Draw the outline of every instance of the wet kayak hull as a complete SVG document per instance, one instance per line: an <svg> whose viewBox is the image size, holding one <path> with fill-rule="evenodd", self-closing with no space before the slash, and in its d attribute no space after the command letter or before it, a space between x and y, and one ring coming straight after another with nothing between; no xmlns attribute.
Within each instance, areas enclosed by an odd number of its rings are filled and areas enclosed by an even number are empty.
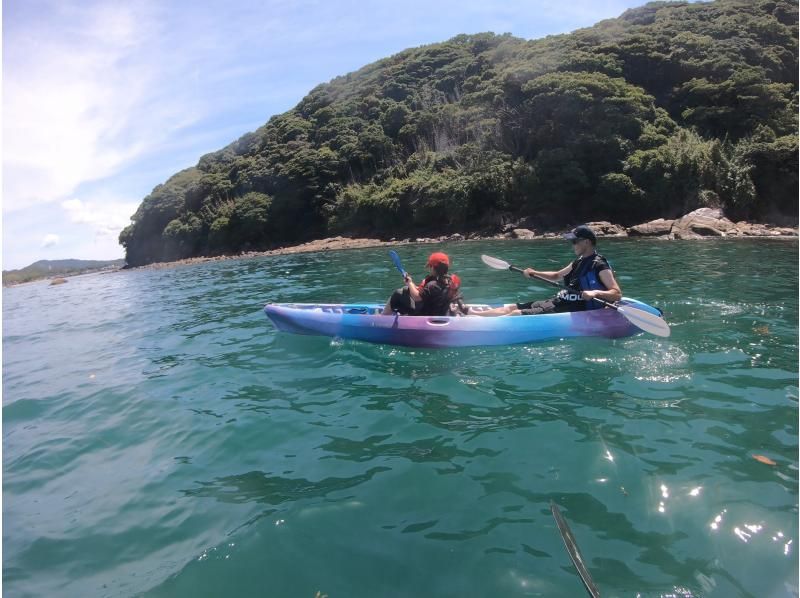
<svg viewBox="0 0 800 598"><path fill-rule="evenodd" d="M278 303L265 305L264 312L278 329L292 334L317 335L399 346L442 348L448 347L501 345L538 342L573 337L594 337L617 338L630 336L641 331L615 310L603 309L542 315L493 317L467 316L449 317L381 315L382 305L366 303L360 304L335 304ZM659 314L657 309L633 299L623 299L621 304ZM489 306L474 306L482 309Z"/></svg>

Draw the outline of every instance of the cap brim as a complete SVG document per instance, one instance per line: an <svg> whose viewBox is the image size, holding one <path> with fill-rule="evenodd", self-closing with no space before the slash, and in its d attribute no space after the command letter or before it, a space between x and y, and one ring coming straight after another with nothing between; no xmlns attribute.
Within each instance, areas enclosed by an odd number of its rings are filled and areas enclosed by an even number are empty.
<svg viewBox="0 0 800 598"><path fill-rule="evenodd" d="M570 232L563 235L563 238L567 240L574 240L578 238L574 233Z"/></svg>

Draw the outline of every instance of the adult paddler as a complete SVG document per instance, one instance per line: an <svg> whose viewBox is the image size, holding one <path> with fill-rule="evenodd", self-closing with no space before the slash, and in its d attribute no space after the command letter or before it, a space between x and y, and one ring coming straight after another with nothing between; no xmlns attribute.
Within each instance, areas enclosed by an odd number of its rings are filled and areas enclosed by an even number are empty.
<svg viewBox="0 0 800 598"><path fill-rule="evenodd" d="M600 309L605 306L591 299L596 298L609 302L619 301L622 297L621 289L606 258L596 252L597 237L588 226L582 224L563 236L572 242L576 258L572 263L558 271L540 271L530 268L524 269L524 275L530 278L537 277L556 282L563 282L565 287L554 298L524 303L508 304L502 307L480 312L470 311L472 315L487 316L518 315L530 315Z"/></svg>

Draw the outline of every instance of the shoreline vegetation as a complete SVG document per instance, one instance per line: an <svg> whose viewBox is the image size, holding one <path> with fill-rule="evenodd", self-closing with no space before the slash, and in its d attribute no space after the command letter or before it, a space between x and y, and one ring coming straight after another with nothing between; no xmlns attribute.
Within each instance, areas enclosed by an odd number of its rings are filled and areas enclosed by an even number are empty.
<svg viewBox="0 0 800 598"><path fill-rule="evenodd" d="M222 255L240 255L298 245L310 239L345 238L409 239L425 235L506 235L527 238L567 229L570 223L608 221L608 234L745 236L770 233L743 223L768 222L798 226L798 7L788 0L716 0L712 2L652 2L573 33L529 40L492 32L457 36L444 42L411 48L314 87L296 106L169 178L144 198L119 238L130 266ZM743 226L685 231L674 220L699 208L718 209Z"/></svg>
<svg viewBox="0 0 800 598"><path fill-rule="evenodd" d="M534 228L525 228L529 223L524 220L505 223L497 232L471 233L384 240L378 238L334 236L262 251L252 251L214 256L201 256L148 264L140 266L129 266L119 270L137 270L162 269L208 262L255 258L269 256L332 251L411 244L490 240L529 240L558 239L571 228L538 231ZM701 208L675 220L660 219L629 227L602 221L585 223L597 234L598 238L645 238L667 240L704 240L716 238L740 239L745 238L798 239L798 227L789 227L772 224L745 222L733 222L722 215L719 209Z"/></svg>
<svg viewBox="0 0 800 598"><path fill-rule="evenodd" d="M209 262L245 259L278 255L284 255L412 244L491 240L532 240L557 239L573 227L554 229L539 229L526 218L519 220L508 218L504 224L492 231L447 234L430 237L415 237L382 239L378 238L337 236L318 239L296 244L290 244L262 251L250 251L212 256L200 256L133 266L91 268L76 272L65 272L23 281L3 281L3 288L50 280L52 285L64 284L70 277L100 273L106 274L136 270L163 269ZM705 240L717 238L743 239L748 238L788 240L797 239L800 233L797 226L785 226L769 223L758 223L743 221L734 222L725 217L719 209L701 208L678 219L671 220L659 219L628 227L603 221L585 223L601 238L643 238L666 240Z"/></svg>

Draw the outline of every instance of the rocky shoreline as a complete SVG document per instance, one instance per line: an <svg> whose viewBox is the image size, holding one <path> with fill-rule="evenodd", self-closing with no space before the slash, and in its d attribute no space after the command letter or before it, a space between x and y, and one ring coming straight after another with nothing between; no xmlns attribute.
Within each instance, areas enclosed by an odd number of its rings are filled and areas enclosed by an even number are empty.
<svg viewBox="0 0 800 598"><path fill-rule="evenodd" d="M741 221L734 222L725 217L720 209L700 208L677 219L659 219L629 227L602 221L585 223L600 237L644 237L670 240L679 239L698 239L724 237L738 238L747 237L771 237L798 238L798 227L786 227ZM530 239L559 237L562 232L549 232L538 235L535 231L507 224L502 237Z"/></svg>
<svg viewBox="0 0 800 598"><path fill-rule="evenodd" d="M602 221L585 223L601 238L612 238L631 237L676 240L719 238L770 238L787 239L798 238L798 228L746 222L734 222L725 217L720 209L700 208L678 219L659 219L629 227ZM267 256L398 245L412 243L436 243L452 241L502 239L523 239L527 240L560 238L565 231L538 231L530 226L527 220L503 223L498 232L493 234L471 233L464 235L458 233L444 236L385 240L369 238L332 237L266 251L245 252L234 255L189 258L175 261L154 263L131 269L159 269L199 263Z"/></svg>

